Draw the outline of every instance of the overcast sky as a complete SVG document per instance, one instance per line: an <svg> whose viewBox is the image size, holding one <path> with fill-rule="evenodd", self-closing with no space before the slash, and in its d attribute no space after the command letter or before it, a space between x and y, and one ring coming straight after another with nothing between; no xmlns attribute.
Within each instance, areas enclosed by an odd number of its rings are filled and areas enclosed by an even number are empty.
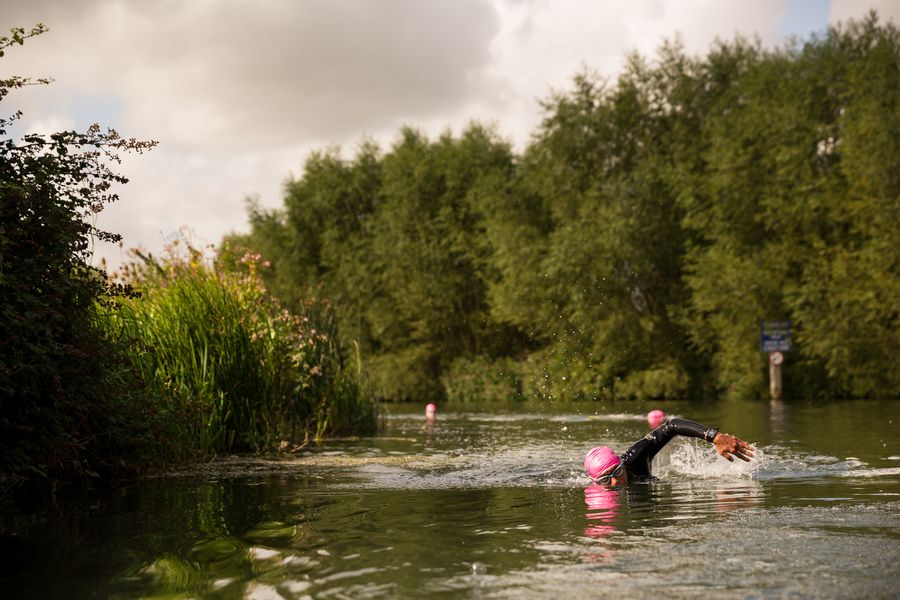
<svg viewBox="0 0 900 600"><path fill-rule="evenodd" d="M122 199L101 214L99 226L124 235L126 247L140 246L155 252L182 226L188 226L199 243L217 243L226 232L246 230L245 198L256 195L264 206L280 206L284 180L302 175L302 164L310 151L338 144L349 157L364 136L389 146L402 125L412 125L434 136L447 128L457 132L473 119L492 124L521 150L541 118L538 101L554 90L565 89L574 74L586 68L610 78L620 72L626 54L635 50L651 58L661 42L679 35L689 53L703 55L717 37L757 36L767 45L781 44L790 34L805 38L832 23L862 16L874 7L884 19L900 23L900 0L169 0L0 0L1 29L44 23L51 31L9 51L0 61L0 76L53 77L54 84L15 92L0 105L5 114L20 108L28 131L43 132L86 127L94 121L117 129L122 134L161 142L150 154L127 159L121 169L132 181L118 190ZM115 267L122 257L118 248L100 243L96 250Z"/></svg>

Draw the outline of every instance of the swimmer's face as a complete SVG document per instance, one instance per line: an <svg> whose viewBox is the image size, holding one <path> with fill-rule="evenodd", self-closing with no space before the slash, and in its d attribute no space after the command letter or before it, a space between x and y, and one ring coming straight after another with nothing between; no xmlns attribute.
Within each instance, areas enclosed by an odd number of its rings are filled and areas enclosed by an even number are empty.
<svg viewBox="0 0 900 600"><path fill-rule="evenodd" d="M608 484L614 486L623 485L627 485L627 471L621 463L608 470L603 474L598 477L595 481L599 484Z"/></svg>

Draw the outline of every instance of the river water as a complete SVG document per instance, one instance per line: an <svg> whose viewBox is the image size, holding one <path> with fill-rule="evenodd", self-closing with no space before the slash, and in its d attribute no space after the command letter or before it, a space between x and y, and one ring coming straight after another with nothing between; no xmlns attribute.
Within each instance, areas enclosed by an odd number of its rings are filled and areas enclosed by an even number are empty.
<svg viewBox="0 0 900 600"><path fill-rule="evenodd" d="M278 460L232 456L170 475L129 484L113 494L70 502L59 510L7 519L0 533L0 595L5 598L570 598L592 597L837 598L900 598L900 403L889 401L767 403L726 401L708 404L665 402L665 412L718 426L756 445L759 454L751 463L727 463L702 441L677 438L653 462L658 481L619 489L593 485L580 467L586 450L597 444L623 450L649 430L644 415L654 405L634 403L598 403L503 406L441 406L434 422L426 422L422 405L390 405L382 433L378 437L331 441Z"/></svg>

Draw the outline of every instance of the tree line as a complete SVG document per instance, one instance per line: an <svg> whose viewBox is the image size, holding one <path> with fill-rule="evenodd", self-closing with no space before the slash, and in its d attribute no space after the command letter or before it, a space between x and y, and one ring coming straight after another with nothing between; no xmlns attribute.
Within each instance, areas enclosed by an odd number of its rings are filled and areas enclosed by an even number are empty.
<svg viewBox="0 0 900 600"><path fill-rule="evenodd" d="M256 249L273 264L265 276L269 288L289 306L314 292L334 302L341 345L358 348L369 378L383 399L568 398L759 396L766 393L766 355L759 351L759 320L790 320L795 342L785 366L787 395L810 397L895 395L900 385L900 201L900 42L897 27L872 15L771 50L744 38L716 42L705 56L689 56L678 43L665 43L653 60L632 54L615 81L589 73L577 74L570 88L546 98L542 122L520 153L493 128L475 122L457 136L448 132L434 139L405 127L388 150L365 140L348 160L338 148L321 149L306 160L302 176L286 182L283 207L271 211L250 203L250 233L230 235L227 241Z"/></svg>

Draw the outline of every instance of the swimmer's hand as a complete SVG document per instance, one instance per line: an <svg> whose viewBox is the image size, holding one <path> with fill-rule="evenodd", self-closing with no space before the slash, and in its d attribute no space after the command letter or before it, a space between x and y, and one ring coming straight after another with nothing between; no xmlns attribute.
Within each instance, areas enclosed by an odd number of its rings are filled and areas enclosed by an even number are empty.
<svg viewBox="0 0 900 600"><path fill-rule="evenodd" d="M748 462L754 455L754 448L745 442L731 435L722 433L717 433L713 441L717 451L723 457L732 462L735 457Z"/></svg>

